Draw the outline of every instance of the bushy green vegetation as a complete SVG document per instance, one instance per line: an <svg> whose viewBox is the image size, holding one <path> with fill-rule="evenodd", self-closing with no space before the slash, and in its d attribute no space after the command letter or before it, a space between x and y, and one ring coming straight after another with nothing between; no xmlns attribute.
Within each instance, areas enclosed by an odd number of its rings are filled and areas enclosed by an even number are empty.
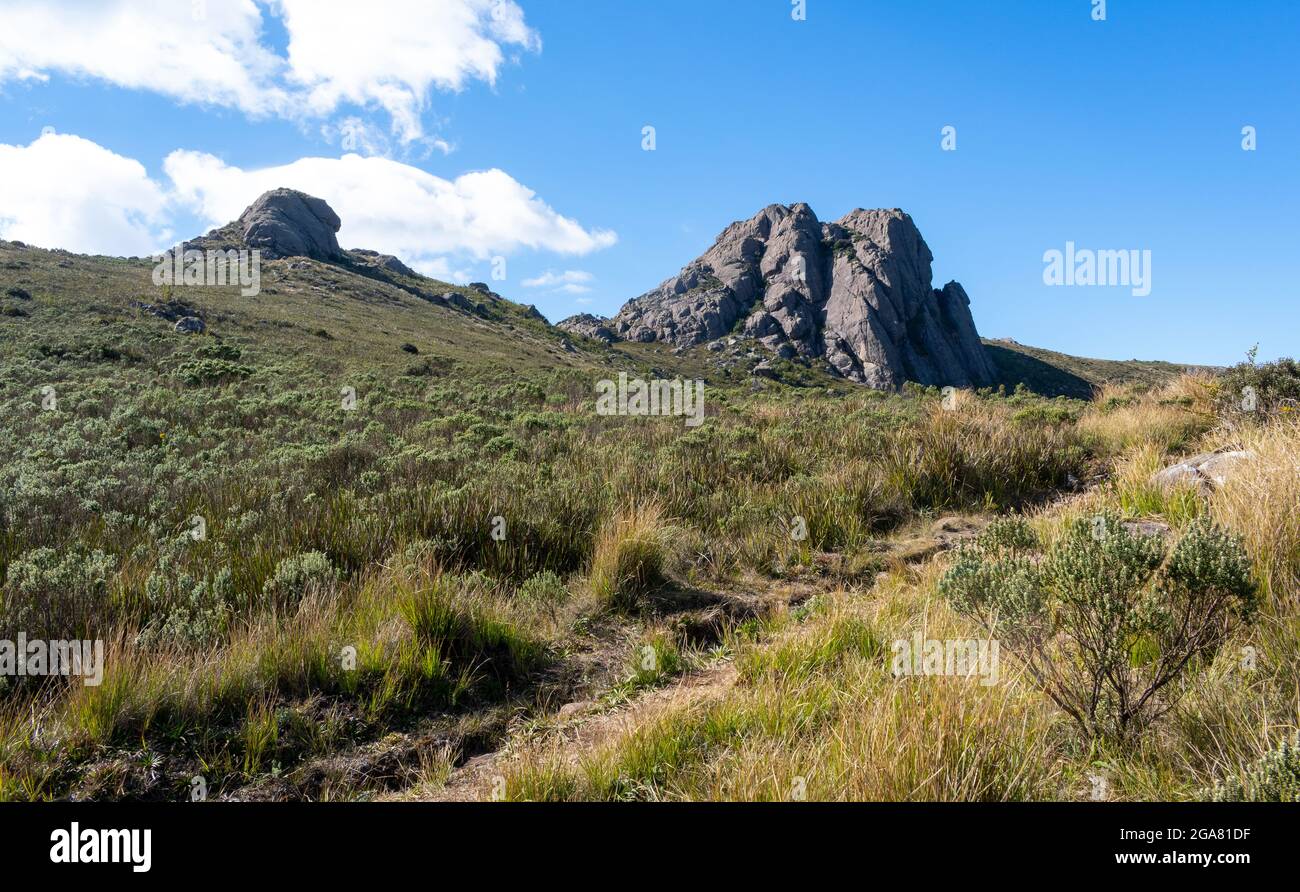
<svg viewBox="0 0 1300 892"><path fill-rule="evenodd" d="M1284 740L1277 748L1268 752L1254 765L1240 775L1232 777L1218 784L1208 792L1207 798L1220 802L1300 802L1300 738Z"/></svg>
<svg viewBox="0 0 1300 892"><path fill-rule="evenodd" d="M1129 531L1116 513L1107 512L1070 521L1062 539L1043 552L1033 531L1022 519L997 521L971 546L965 547L938 587L958 609L974 615L1024 662L1048 694L1089 736L1123 740L1135 736L1175 704L1183 674L1210 659L1233 630L1249 619L1256 603L1250 563L1239 542L1204 519L1196 520L1170 551L1159 537Z"/></svg>
<svg viewBox="0 0 1300 892"><path fill-rule="evenodd" d="M1228 414L1240 418L1262 417L1278 413L1300 413L1300 364L1289 357L1265 364L1255 364L1253 359L1230 368L1221 379L1219 390L1222 409Z"/></svg>
<svg viewBox="0 0 1300 892"><path fill-rule="evenodd" d="M363 735L433 703L450 704L490 680L501 693L518 685L547 647L517 637L544 616L559 651L573 610L653 611L646 598L671 575L686 585L715 585L747 573L776 574L826 552L868 556L887 532L924 512L1014 504L1043 497L1093 460L1056 404L1026 395L1010 401L989 394L948 413L935 392L889 397L868 392L817 399L774 385L761 394L730 388L709 391L711 417L702 429L686 430L678 419L602 418L593 413L594 383L608 368L543 368L503 377L499 367L478 368L469 354L421 346L422 360L450 374L404 375L411 336L394 336L390 363L352 355L340 326L329 341L307 329L212 324L209 336L179 336L164 322L107 313L94 324L96 348L85 349L80 332L101 313L38 299L39 327L17 322L0 333L7 345L0 394L0 573L4 573L2 632L55 637L102 637L117 642L103 687L74 692L67 711L29 683L64 730L44 744L26 743L14 765L55 760L60 769L41 795L58 795L77 781L75 738L105 743L140 737L184 760L199 757L193 738L237 751L254 703L281 710L303 698L324 697L359 717L351 733ZM330 648L357 635L355 616L378 567L401 560L414 543L426 564L451 574L478 574L497 605L487 614L455 602L469 596L464 587L433 586L423 597L384 597L413 636L403 648L358 646L358 673L342 673ZM164 671L181 651L205 657L185 687ZM325 610L310 636L293 624L306 612ZM265 759L231 762L236 783ZM42 387L53 386L58 407L42 410ZM592 591L591 607L573 603L573 589ZM356 410L344 409L342 387L355 388ZM806 537L791 536L794 518L802 518ZM267 622L286 629L267 639Z"/></svg>

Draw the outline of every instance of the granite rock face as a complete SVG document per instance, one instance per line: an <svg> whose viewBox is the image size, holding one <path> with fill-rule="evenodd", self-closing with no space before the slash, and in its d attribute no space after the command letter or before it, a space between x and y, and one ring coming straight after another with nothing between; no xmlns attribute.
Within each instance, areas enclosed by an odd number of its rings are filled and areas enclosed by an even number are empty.
<svg viewBox="0 0 1300 892"><path fill-rule="evenodd" d="M823 358L842 377L880 389L896 389L908 380L928 385L966 387L990 386L997 375L979 340L965 291L955 281L939 289L932 288L932 254L911 218L900 210L856 210L835 223L821 223L807 204L771 205L749 220L730 225L709 251L656 289L629 302L612 320L584 320L583 324L607 327L620 339L640 342L663 341L682 347L714 341L739 330L781 357Z"/></svg>
<svg viewBox="0 0 1300 892"><path fill-rule="evenodd" d="M281 188L264 193L242 214L237 222L244 242L250 248L260 250L264 258L307 257L319 260L338 260L344 256L335 237L341 226L341 220L325 201L295 190Z"/></svg>
<svg viewBox="0 0 1300 892"><path fill-rule="evenodd" d="M609 320L586 313L569 317L556 323L556 328L584 337L609 343L618 340L609 326Z"/></svg>
<svg viewBox="0 0 1300 892"><path fill-rule="evenodd" d="M355 249L348 252L354 262L375 267L390 272L414 278L419 276L416 272L394 256L380 253L376 251L363 249Z"/></svg>

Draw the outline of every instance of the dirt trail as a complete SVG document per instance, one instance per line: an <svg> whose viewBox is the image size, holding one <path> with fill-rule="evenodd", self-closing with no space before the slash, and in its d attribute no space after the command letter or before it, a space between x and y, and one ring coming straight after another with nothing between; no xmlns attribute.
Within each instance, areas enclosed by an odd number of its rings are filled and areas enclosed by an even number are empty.
<svg viewBox="0 0 1300 892"><path fill-rule="evenodd" d="M729 658L695 669L666 687L643 691L627 702L612 706L600 699L571 703L543 719L525 724L522 729L506 735L503 744L492 751L471 758L453 770L447 782L439 784L421 784L383 796L389 800L447 801L481 801L500 797L510 761L525 751L554 753L574 764L584 755L639 726L663 712L721 699L737 682L738 672ZM918 565L978 534L986 518L944 517L921 534L900 538L891 543L890 560L897 565ZM747 600L753 605L790 607L815 595L842 589L832 579L804 579L776 581L764 591L752 594Z"/></svg>
<svg viewBox="0 0 1300 892"><path fill-rule="evenodd" d="M678 708L721 698L736 682L737 673L733 663L726 661L686 675L671 686L646 692L629 703L616 707L605 707L598 703L574 704L557 714L555 725L540 734L512 738L503 748L471 759L454 772L446 784L431 789L415 787L386 798L398 800L441 801L484 801L499 796L508 762L524 749L558 752L575 762L584 754L629 731L662 710Z"/></svg>

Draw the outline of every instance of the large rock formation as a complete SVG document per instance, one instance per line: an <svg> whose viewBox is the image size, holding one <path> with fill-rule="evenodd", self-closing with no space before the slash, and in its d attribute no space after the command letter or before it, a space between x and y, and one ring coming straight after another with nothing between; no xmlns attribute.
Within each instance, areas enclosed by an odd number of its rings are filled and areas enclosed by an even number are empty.
<svg viewBox="0 0 1300 892"><path fill-rule="evenodd" d="M202 236L189 239L177 248L184 250L220 250L258 249L265 260L303 257L329 262L348 261L391 271L410 273L404 269L395 269L385 261L394 259L376 252L345 252L339 246L336 235L341 227L341 219L324 200L292 189L280 188L265 192L235 220Z"/></svg>
<svg viewBox="0 0 1300 892"><path fill-rule="evenodd" d="M302 256L322 260L334 260L343 257L336 236L342 221L324 200L291 189L279 188L263 194L237 220L244 241L250 248L259 249L267 259Z"/></svg>
<svg viewBox="0 0 1300 892"><path fill-rule="evenodd" d="M997 374L978 337L965 291L955 281L938 290L932 288L931 252L909 216L899 210L856 210L835 223L821 224L807 204L770 206L751 219L730 225L707 253L653 291L629 302L607 325L619 338L636 341L664 341L687 347L732 334L738 328L783 357L823 358L843 377L882 389L896 388L908 380L930 385L967 387L993 385Z"/></svg>
<svg viewBox="0 0 1300 892"><path fill-rule="evenodd" d="M614 333L609 326L609 321L587 313L583 313L566 318L555 324L557 328L580 336L609 343L617 339Z"/></svg>

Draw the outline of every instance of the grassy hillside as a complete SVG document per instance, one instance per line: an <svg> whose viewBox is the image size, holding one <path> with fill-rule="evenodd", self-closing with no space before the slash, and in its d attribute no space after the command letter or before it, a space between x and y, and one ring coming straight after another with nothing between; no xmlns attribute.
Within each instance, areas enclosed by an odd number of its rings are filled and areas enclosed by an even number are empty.
<svg viewBox="0 0 1300 892"><path fill-rule="evenodd" d="M984 339L985 348L994 362L1003 383L1011 390L1020 385L1045 396L1063 396L1075 399L1091 399L1095 390L1108 385L1139 387L1157 387L1168 383L1193 367L1168 362L1135 360L1117 361L1082 358L1034 347L1030 347L1005 339L994 340Z"/></svg>
<svg viewBox="0 0 1300 892"><path fill-rule="evenodd" d="M947 745L916 759L927 739L901 719L908 697L890 681L881 642L932 621L971 630L970 619L934 614L943 553L1000 515L1033 510L1108 474L1127 482L1096 497L1132 516L1162 515L1180 528L1207 511L1192 493L1164 499L1142 484L1151 466L1195 447L1216 422L1204 380L1099 405L1033 394L875 393L791 368L792 384L752 378L743 362L721 373L709 351L571 341L520 306L473 289L299 260L264 263L262 293L151 285L149 261L80 257L0 244L0 638L103 638L108 648L102 685L66 678L6 677L0 696L0 798L189 798L197 774L212 797L287 799L496 795L538 798L693 798L776 795L761 783L781 751L821 760L834 741L899 760L870 765L836 753L836 772L810 784L815 795L907 796L903 759L932 778L919 794L941 798L1024 798L1071 794L1091 752L1044 692L1026 684L985 691ZM1245 728L1288 727L1281 706L1296 679L1281 661L1230 701L1193 693L1195 708L1226 710L1213 729L1217 749L1177 763L1174 750L1115 745L1136 779L1126 795L1184 795L1262 755L1273 739ZM692 430L679 418L607 417L595 413L595 381L623 370L707 378L706 424ZM1261 575L1294 572L1286 525L1260 523L1245 503L1223 518L1253 536ZM204 315L208 333L188 336L138 305L174 302ZM953 717L954 687L916 688ZM458 291L470 307L442 306L422 295ZM972 747L980 758L945 770L944 758ZM550 731L569 743L556 764ZM693 700L731 704L699 715ZM867 715L843 706L878 702ZM889 783L870 778L893 765Z"/></svg>

